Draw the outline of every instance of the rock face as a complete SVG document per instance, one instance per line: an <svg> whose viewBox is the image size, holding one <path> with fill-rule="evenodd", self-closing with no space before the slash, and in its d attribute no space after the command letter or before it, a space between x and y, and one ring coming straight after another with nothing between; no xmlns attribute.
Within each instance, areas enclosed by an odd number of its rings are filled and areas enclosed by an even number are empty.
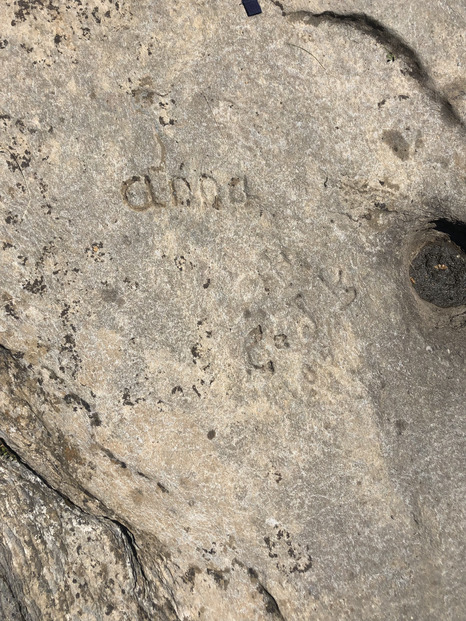
<svg viewBox="0 0 466 621"><path fill-rule="evenodd" d="M0 618L7 620L79 618L83 619L110 618L126 620L159 618L164 620L177 618L168 600L159 597L158 587L160 579L149 581L140 565L132 537L123 526L114 520L98 518L72 505L69 501L31 473L4 449L0 466L1 495L3 531L0 552ZM9 458L10 462L6 468L4 461Z"/></svg>
<svg viewBox="0 0 466 621"><path fill-rule="evenodd" d="M262 14L248 19L241 3L231 1L131 0L6 0L1 4L0 283L0 617L13 620L171 620L460 620L466 615L464 457L466 308L465 297L465 10L462 0L407 5L399 0L261 0Z"/></svg>

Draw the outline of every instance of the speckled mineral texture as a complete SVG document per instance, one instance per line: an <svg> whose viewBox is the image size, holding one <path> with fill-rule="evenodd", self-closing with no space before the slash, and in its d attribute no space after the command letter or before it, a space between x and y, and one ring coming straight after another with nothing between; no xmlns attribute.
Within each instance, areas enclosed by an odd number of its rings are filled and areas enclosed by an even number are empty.
<svg viewBox="0 0 466 621"><path fill-rule="evenodd" d="M463 0L408 2L400 0L261 0L263 14L249 19L238 0L2 0L0 7L0 405L0 614L5 620L311 621L457 621L466 617L464 461L466 307L464 303L466 134L465 7ZM448 301L421 293L448 281ZM449 248L435 261L427 256L429 248Z"/></svg>

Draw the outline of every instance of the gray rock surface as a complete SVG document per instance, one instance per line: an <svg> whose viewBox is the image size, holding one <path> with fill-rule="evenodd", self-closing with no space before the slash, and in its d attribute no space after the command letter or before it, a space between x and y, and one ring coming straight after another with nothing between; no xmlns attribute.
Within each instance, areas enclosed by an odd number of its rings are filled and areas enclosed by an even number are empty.
<svg viewBox="0 0 466 621"><path fill-rule="evenodd" d="M96 517L81 510L34 475L11 454L7 468L4 462L8 455L4 452L0 468L3 540L0 549L0 611L2 619L92 619L109 617L129 621L136 619L177 619L167 598L159 597L159 589L163 594L163 585L159 579L149 580L140 566L134 544L126 529L112 520Z"/></svg>
<svg viewBox="0 0 466 621"><path fill-rule="evenodd" d="M5 0L0 7L0 210L0 439L0 612L7 619L299 620L461 620L466 615L464 457L466 307L460 290L450 297L454 303L442 307L420 298L410 279L411 261L429 244L455 244L459 265L465 266L460 224L465 222L466 149L465 6L460 0L422 2L422 7L395 0L261 1L263 15L248 19L239 1ZM449 268L439 263L428 268L436 283ZM450 222L458 237L448 235L438 222Z"/></svg>

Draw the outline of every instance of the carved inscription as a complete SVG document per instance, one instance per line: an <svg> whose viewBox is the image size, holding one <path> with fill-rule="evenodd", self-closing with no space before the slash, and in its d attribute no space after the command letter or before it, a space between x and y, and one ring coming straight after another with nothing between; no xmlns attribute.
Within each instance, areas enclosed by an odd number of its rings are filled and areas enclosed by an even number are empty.
<svg viewBox="0 0 466 621"><path fill-rule="evenodd" d="M179 174L171 177L160 167L152 167L143 174L134 175L122 183L121 191L124 203L132 210L142 212L152 208L162 208L213 209L218 211L230 208L237 208L247 204L249 197L247 187L247 179L243 176L232 176L227 183L222 184L211 174Z"/></svg>

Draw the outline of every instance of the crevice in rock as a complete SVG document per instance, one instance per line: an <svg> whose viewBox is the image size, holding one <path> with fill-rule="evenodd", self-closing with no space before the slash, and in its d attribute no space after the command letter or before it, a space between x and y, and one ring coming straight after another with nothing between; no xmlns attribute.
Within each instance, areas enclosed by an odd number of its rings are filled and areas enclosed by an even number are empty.
<svg viewBox="0 0 466 621"><path fill-rule="evenodd" d="M76 504L67 496L59 490L52 486L41 474L36 471L26 462L23 459L15 450L11 448L2 435L0 435L0 442L5 448L7 452L27 470L36 477L49 489L60 497L67 506L75 509L84 514L94 518L99 517L87 512ZM1 345L0 348L5 349Z"/></svg>
<svg viewBox="0 0 466 621"><path fill-rule="evenodd" d="M280 9L283 17L289 18L293 22L301 22L318 27L322 22L332 22L345 23L366 35L371 37L378 43L405 62L408 68L408 74L420 84L439 107L445 119L451 123L465 129L465 123L446 96L439 91L428 71L417 52L395 32L376 19L364 13L337 13L333 11L326 11L319 13L314 13L307 11L286 12L280 0L271 0L269 1Z"/></svg>
<svg viewBox="0 0 466 621"><path fill-rule="evenodd" d="M259 594L261 594L263 598L266 610L270 614L282 621L286 621L280 609L276 600L260 581L258 573L254 568L250 567L247 570L248 575L252 583L255 587ZM245 565L237 559L234 559L234 562L244 569Z"/></svg>
<svg viewBox="0 0 466 621"><path fill-rule="evenodd" d="M262 583L258 582L257 589L259 593L263 596L267 613L272 615L277 619L281 621L286 621L283 615L281 612L277 602L268 590L264 587Z"/></svg>
<svg viewBox="0 0 466 621"><path fill-rule="evenodd" d="M41 481L46 487L59 496L66 505L92 518L100 520L108 520L118 527L123 539L127 544L128 549L134 557L135 565L139 568L142 578L147 579L138 557L134 534L113 516L113 511L107 507L101 500L90 493L77 481L73 481L73 486L88 498L96 502L104 513L100 514L94 514L78 505L67 495L54 486L19 455L9 444L0 430L0 447L4 446L3 451L21 464L27 470ZM21 394L21 401L30 409L36 420L41 421L41 417L29 402L21 387L28 375L28 370L22 362L24 354L20 352L15 352L0 344L0 357L3 357L5 367L12 372ZM65 403L76 402L83 404L86 411L91 409L90 405L77 395L73 393L65 396ZM46 429L47 436L52 437L50 431ZM44 400L48 399L44 392ZM66 397L73 397L67 400Z"/></svg>
<svg viewBox="0 0 466 621"><path fill-rule="evenodd" d="M435 228L438 231L447 234L453 243L454 243L466 253L466 223L458 221L454 221L443 218L433 221Z"/></svg>
<svg viewBox="0 0 466 621"><path fill-rule="evenodd" d="M24 605L14 592L14 590L8 579L8 576L0 574L0 619L7 621L30 621L30 617L28 613L24 608Z"/></svg>
<svg viewBox="0 0 466 621"><path fill-rule="evenodd" d="M131 531L127 527L117 520L113 518L106 518L115 524L120 531L122 537L126 543L132 555L130 559L133 569L133 573L137 574L138 569L143 579L147 582L149 582L143 568L143 566L139 559L136 544L135 538Z"/></svg>
<svg viewBox="0 0 466 621"><path fill-rule="evenodd" d="M8 454L10 459L14 459L30 473L34 476L48 489L55 494L70 508L91 519L95 519L101 522L104 521L112 522L117 528L124 543L133 574L135 586L135 593L141 614L141 619L150 619L139 598L146 595L145 592L150 593L152 582L148 579L138 555L135 538L131 531L124 525L114 518L109 517L105 515L95 515L87 511L72 501L68 496L52 485L39 473L26 462L6 441L3 435L0 434L0 444ZM178 620L179 618L173 605L169 600L165 598L164 607L162 611L159 606L152 602L152 606L158 609L161 621ZM142 580L142 590L137 588L138 579ZM0 345L0 348L4 349L11 355L10 351ZM169 614L165 615L165 608Z"/></svg>

